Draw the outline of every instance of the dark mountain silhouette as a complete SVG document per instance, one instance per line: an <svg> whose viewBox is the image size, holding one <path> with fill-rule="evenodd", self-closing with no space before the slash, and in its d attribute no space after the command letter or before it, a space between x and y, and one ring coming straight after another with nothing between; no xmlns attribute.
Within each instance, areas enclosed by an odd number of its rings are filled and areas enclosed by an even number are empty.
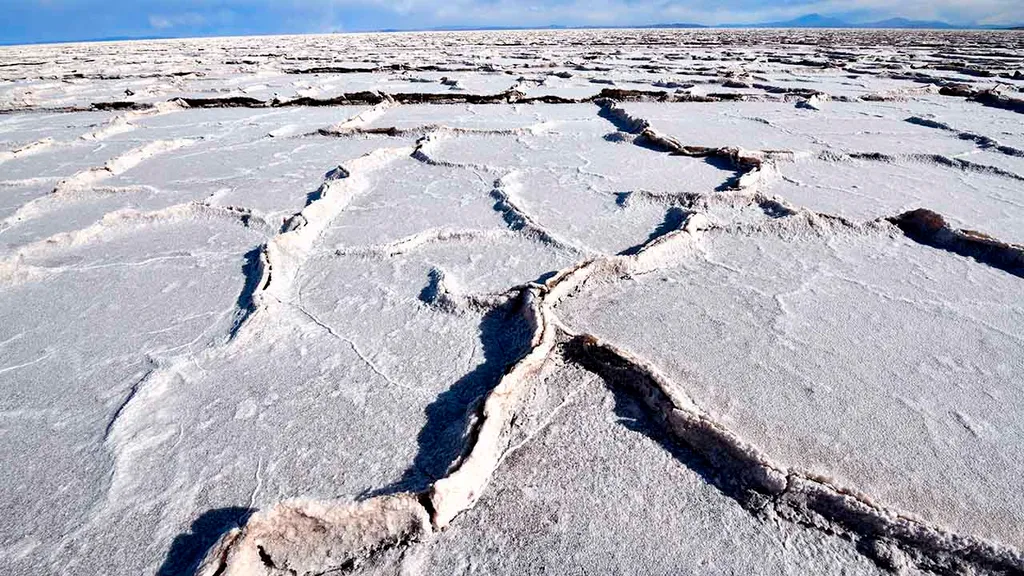
<svg viewBox="0 0 1024 576"><path fill-rule="evenodd" d="M922 21L903 18L892 18L880 21L853 23L837 17L831 17L813 13L789 20L751 24L724 24L719 27L754 28L860 28L869 29L873 28L906 29L948 29L963 28L972 26L959 26L939 21Z"/></svg>

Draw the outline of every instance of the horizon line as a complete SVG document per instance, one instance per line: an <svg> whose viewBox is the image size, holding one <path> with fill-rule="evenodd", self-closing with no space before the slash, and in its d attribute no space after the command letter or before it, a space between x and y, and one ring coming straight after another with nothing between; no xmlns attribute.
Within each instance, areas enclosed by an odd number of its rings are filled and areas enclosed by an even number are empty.
<svg viewBox="0 0 1024 576"><path fill-rule="evenodd" d="M0 41L0 47L32 46L89 43L106 43L144 41L289 36L315 36L372 34L521 31L649 30L654 29L703 30L707 31L726 30L863 30L942 31L982 31L986 32L1017 31L1024 29L1024 24L954 24L938 21L920 21L896 17L875 22L859 23L846 23L836 26L797 25L793 26L773 26L782 22L707 24L676 22L627 25L563 25L559 24L508 26L491 25L487 26L452 25L424 28L389 28L362 30L340 30L313 32L273 32L221 33L190 35L156 35L116 36L58 40L46 40L23 42L10 42ZM940 26L907 26L875 27L870 25L895 20L902 20L910 23L935 24ZM805 15L794 19L789 22L816 15Z"/></svg>

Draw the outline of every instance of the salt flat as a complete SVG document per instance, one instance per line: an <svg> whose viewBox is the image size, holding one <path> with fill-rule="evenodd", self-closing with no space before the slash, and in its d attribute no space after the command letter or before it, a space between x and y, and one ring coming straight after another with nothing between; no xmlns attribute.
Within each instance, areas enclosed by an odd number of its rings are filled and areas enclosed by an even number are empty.
<svg viewBox="0 0 1024 576"><path fill-rule="evenodd" d="M1024 324L1024 37L1018 32L616 30L330 35L0 47L0 463L0 563L13 575L486 574L880 574L1024 574Z"/></svg>

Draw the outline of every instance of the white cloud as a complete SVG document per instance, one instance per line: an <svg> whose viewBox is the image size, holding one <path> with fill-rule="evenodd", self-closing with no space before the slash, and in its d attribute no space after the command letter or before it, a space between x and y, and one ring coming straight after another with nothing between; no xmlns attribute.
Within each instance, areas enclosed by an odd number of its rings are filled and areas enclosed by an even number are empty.
<svg viewBox="0 0 1024 576"><path fill-rule="evenodd" d="M210 12L190 11L178 13L157 13L148 15L148 22L151 28L158 30L183 29L193 29L229 25L237 19L233 11L225 9Z"/></svg>
<svg viewBox="0 0 1024 576"><path fill-rule="evenodd" d="M204 15L194 12L172 15L168 15L150 14L148 20L151 27L160 30L181 27L201 27L207 23L207 19Z"/></svg>

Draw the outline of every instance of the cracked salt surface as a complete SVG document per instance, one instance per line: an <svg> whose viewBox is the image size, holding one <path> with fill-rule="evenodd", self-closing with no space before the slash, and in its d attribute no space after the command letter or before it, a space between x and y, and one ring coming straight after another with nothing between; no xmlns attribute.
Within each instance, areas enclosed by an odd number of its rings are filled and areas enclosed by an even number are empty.
<svg viewBox="0 0 1024 576"><path fill-rule="evenodd" d="M111 497L111 474L116 478L116 451L105 433L135 384L151 370L158 359L205 347L229 323L242 282L238 275L245 247L255 240L240 226L235 229L185 220L166 224L140 225L128 230L102 231L25 259L25 265L41 267L39 278L5 287L2 313L5 332L3 387L4 429L2 486L4 500L24 513L4 523L1 537L5 548L30 545L30 549L49 545L75 555L73 535L95 522ZM41 541L48 534L64 534L71 538L63 542ZM146 294L146 298L111 298L126 293ZM138 449L156 445L147 439L139 438Z"/></svg>
<svg viewBox="0 0 1024 576"><path fill-rule="evenodd" d="M872 574L884 572L856 553L853 544L808 530L790 531L781 526L758 521L707 482L698 457L676 448L665 449L663 435L652 429L642 408L626 392L609 390L587 372L567 366L548 377L537 392L560 396L549 400L547 410L568 402L531 443L509 458L505 470L489 488L490 495L438 539L435 545L409 555L427 573L535 574L557 565L562 573L632 573L639 565L648 574L709 573L777 574L792 571L808 574ZM766 553L753 557L746 551L756 547Z"/></svg>
<svg viewBox="0 0 1024 576"><path fill-rule="evenodd" d="M1021 309L1014 286L1020 279L884 234L841 233L822 237L798 230L791 239L761 232L716 237L706 241L705 256L676 269L600 289L589 298L568 300L562 315L571 328L592 332L654 362L739 435L763 448L771 457L857 488L878 501L961 531L979 534L1020 547L1024 542L1019 520L1024 510L1015 481L1023 472L1014 456L1022 440L1019 376L1022 369Z"/></svg>
<svg viewBox="0 0 1024 576"><path fill-rule="evenodd" d="M13 64L0 69L0 499L0 563L12 574L276 575L280 574L587 573L653 572L1014 574L1024 571L1024 503L1019 496L1024 312L1017 297L1024 270L1021 225L1021 39L1012 33L618 30L274 37L0 48Z"/></svg>
<svg viewBox="0 0 1024 576"><path fill-rule="evenodd" d="M946 166L930 157L907 159L805 159L779 166L780 179L766 188L768 192L815 211L837 215L857 221L872 220L922 207L941 213L958 227L977 230L1009 242L1024 243L1024 232L1019 224L1024 220L1024 178L1016 173L988 174L984 166L971 167Z"/></svg>

